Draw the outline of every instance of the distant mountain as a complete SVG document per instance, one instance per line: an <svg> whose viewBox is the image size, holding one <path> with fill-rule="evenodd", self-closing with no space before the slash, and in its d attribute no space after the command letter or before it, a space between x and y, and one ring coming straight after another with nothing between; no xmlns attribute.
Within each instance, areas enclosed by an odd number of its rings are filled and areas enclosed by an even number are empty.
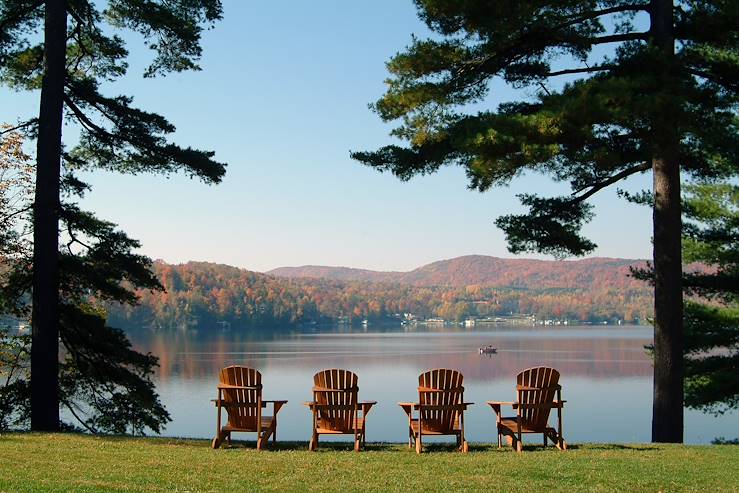
<svg viewBox="0 0 739 493"><path fill-rule="evenodd" d="M402 272L386 272L352 268L347 267L315 266L310 265L298 267L280 267L267 272L265 274L277 277L290 278L305 278L328 279L343 281L393 282L401 282L400 279L408 273Z"/></svg>
<svg viewBox="0 0 739 493"><path fill-rule="evenodd" d="M519 288L577 288L602 287L643 289L645 284L628 276L630 267L645 267L646 260L607 258L593 258L563 261L523 259L507 259L489 256L470 255L431 263L408 272L386 272L340 267L319 266L283 267L268 271L269 275L288 278L319 278L346 281L385 282L421 286L451 286L456 287L472 285Z"/></svg>

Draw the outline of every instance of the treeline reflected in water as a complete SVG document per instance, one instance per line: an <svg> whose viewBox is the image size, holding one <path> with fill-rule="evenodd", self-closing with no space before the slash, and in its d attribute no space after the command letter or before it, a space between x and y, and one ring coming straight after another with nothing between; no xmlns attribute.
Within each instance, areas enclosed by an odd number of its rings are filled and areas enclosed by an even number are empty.
<svg viewBox="0 0 739 493"><path fill-rule="evenodd" d="M371 368L416 367L419 371L435 367L458 368L468 381L509 379L526 367L542 365L555 367L569 377L583 376L588 378L649 377L652 373L651 363L643 347L651 342L651 327L573 327L538 330L530 328L469 330L427 330L405 331L399 328L345 329L338 330L241 332L237 331L160 332L135 331L129 335L137 349L151 352L160 358L158 380L163 383L176 379L189 381L214 379L221 368L234 364L250 366L263 370L303 370L309 374L324 368ZM489 356L479 354L478 347L489 344L497 347L499 353Z"/></svg>

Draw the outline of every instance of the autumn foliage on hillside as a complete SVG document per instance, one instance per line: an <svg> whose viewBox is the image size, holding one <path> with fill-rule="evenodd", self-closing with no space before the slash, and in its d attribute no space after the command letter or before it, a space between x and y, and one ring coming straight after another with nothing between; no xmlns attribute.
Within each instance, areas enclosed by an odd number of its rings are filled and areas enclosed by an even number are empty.
<svg viewBox="0 0 739 493"><path fill-rule="evenodd" d="M395 279L377 282L306 277L287 278L258 273L218 264L194 262L178 265L155 262L155 272L166 292L139 291L140 304L135 307L112 305L108 307L111 323L124 327L183 328L196 326L213 327L225 322L232 327L249 328L360 320L380 321L396 319L403 314L412 314L421 319L436 317L457 321L470 317L490 317L517 314L533 315L541 319L554 318L598 322L606 320L643 321L651 315L652 299L648 285L628 277L628 261L613 261L607 268L596 262L596 268L547 272L544 266L562 262L531 261L529 271L519 265L500 271L497 278L486 277L470 267L468 278L458 266L442 268L436 263L406 274L410 280L415 276L416 282ZM481 282L464 283L465 278ZM426 281L440 283L423 285ZM445 277L451 271L454 275Z"/></svg>
<svg viewBox="0 0 739 493"><path fill-rule="evenodd" d="M605 286L622 289L643 289L643 282L630 276L630 267L643 268L646 261L624 259L600 258L566 261L557 261L526 259L507 259L478 255L470 255L431 263L408 272L383 272L351 268L318 266L286 267L275 269L267 273L278 277L301 278L311 277L350 281L390 282L420 286L450 286L461 287L478 284L485 286L504 287L523 287L535 289L550 288L596 288Z"/></svg>

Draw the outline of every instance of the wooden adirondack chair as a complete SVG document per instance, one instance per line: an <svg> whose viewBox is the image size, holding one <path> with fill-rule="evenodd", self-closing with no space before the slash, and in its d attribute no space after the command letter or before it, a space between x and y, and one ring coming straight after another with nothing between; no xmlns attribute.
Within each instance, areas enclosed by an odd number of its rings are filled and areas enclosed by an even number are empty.
<svg viewBox="0 0 739 493"><path fill-rule="evenodd" d="M464 391L462 374L456 370L442 369L434 369L421 374L419 378L419 402L400 402L399 404L408 416L409 436L409 447L413 447L414 441L417 454L422 452L422 435L455 435L459 449L464 453L468 452L468 445L464 435L464 412L471 403L464 401L463 395ZM418 410L418 418L413 417L413 410Z"/></svg>
<svg viewBox="0 0 739 493"><path fill-rule="evenodd" d="M347 370L337 369L328 369L314 374L313 401L305 403L312 412L312 435L309 445L309 450L313 451L317 449L319 434L354 434L354 450L358 452L365 443L366 432L365 421L368 414L376 401L358 402L358 379L357 375Z"/></svg>
<svg viewBox="0 0 739 493"><path fill-rule="evenodd" d="M513 402L487 401L496 414L498 441L498 447L502 446L501 437L505 435L508 441L519 453L523 450L522 434L529 433L542 433L545 448L549 437L559 450L566 450L567 446L562 434L562 410L565 402L561 398L561 387L558 383L560 375L558 371L552 368L544 367L537 367L525 370L517 375L517 400ZM557 408L557 417L558 425L556 430L548 425L548 419L552 408ZM515 417L503 417L501 411L502 405L511 405L517 413Z"/></svg>
<svg viewBox="0 0 739 493"><path fill-rule="evenodd" d="M220 382L217 387L218 391L218 397L214 402L217 408L217 433L212 442L212 448L218 448L226 439L230 445L232 432L257 432L257 449L262 450L271 436L276 443L277 414L283 405L287 403L287 400L268 401L262 399L262 381L260 372L251 368L239 366L230 366L221 370L220 375ZM266 408L268 403L273 404L273 416L262 415L262 408ZM226 409L228 418L226 426L221 426L221 410Z"/></svg>

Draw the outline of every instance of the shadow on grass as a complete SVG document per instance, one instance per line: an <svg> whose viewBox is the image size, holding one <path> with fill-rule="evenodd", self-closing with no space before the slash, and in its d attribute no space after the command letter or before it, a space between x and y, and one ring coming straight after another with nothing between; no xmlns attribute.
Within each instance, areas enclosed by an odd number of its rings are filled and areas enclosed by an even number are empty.
<svg viewBox="0 0 739 493"><path fill-rule="evenodd" d="M148 436L144 437L125 435L92 435L81 433L57 433L57 437L82 438L114 442L139 442L147 446L174 446L192 448L211 448L211 439L178 437L164 437ZM589 443L585 444L568 444L568 450L597 451L614 451L623 450L644 452L649 451L661 451L660 446L649 444L606 444ZM382 452L415 453L414 448L408 448L407 443L395 442L368 442L362 452ZM308 451L308 441L280 441L276 443L270 442L262 452L297 451ZM516 453L511 447L506 445L498 449L497 443L469 443L469 451L477 453ZM344 451L353 452L353 442L349 441L335 442L334 441L319 442L318 450L314 453ZM424 453L460 453L454 443L424 443ZM234 440L230 445L222 444L220 451L256 450L256 440ZM31 432L0 433L0 442L23 442L26 436L40 436L48 434ZM558 450L553 446L544 447L538 444L524 444L524 453L565 453ZM716 439L714 444L739 444L737 440ZM55 437L49 437L52 441Z"/></svg>
<svg viewBox="0 0 739 493"><path fill-rule="evenodd" d="M261 452L294 451L308 451L308 441L279 441L275 443L270 442ZM318 448L314 453L345 451L350 452L354 451L354 442L320 442ZM393 444L378 442L366 443L361 452L385 452L397 449L397 444ZM232 441L231 445L223 444L220 448L226 450L256 450L256 441L243 441Z"/></svg>
<svg viewBox="0 0 739 493"><path fill-rule="evenodd" d="M645 444L643 445L639 444L635 445L623 444L594 444L576 445L578 444L570 445L568 443L568 450L622 450L645 451L656 451L661 449L657 446Z"/></svg>

